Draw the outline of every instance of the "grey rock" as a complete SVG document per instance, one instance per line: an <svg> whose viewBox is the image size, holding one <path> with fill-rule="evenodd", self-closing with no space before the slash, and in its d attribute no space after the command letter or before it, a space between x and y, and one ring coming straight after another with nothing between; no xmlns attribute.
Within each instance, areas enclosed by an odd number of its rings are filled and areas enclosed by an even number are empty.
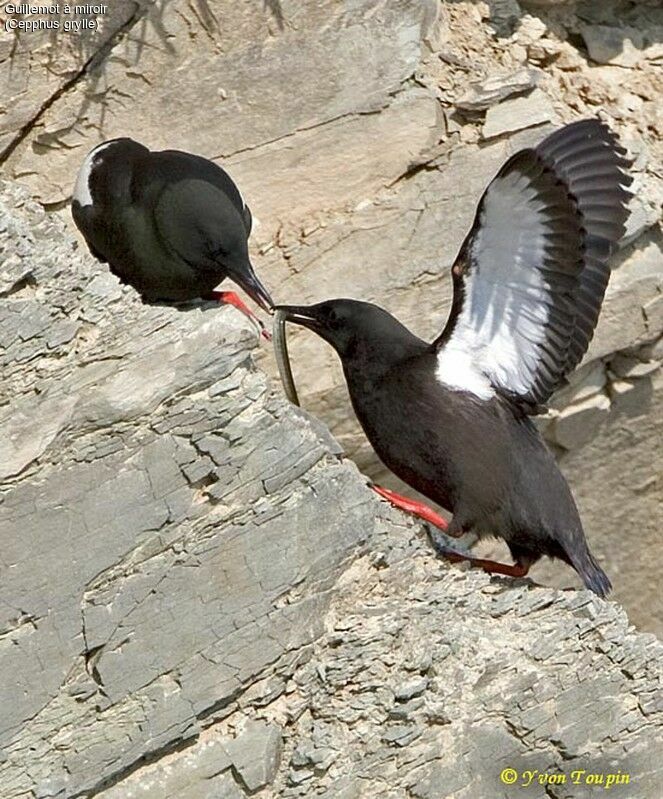
<svg viewBox="0 0 663 799"><path fill-rule="evenodd" d="M400 721L407 721L412 719L414 712L420 709L424 704L424 699L420 696L408 701L396 703L390 710L388 714L389 719Z"/></svg>
<svg viewBox="0 0 663 799"><path fill-rule="evenodd" d="M489 139L507 133L553 121L555 117L555 113L551 103L546 94L541 89L536 89L527 96L510 99L498 104L487 111L485 123L482 129L483 138Z"/></svg>
<svg viewBox="0 0 663 799"><path fill-rule="evenodd" d="M241 7L231 0L209 0L192 11L186 0L175 0L164 5L149 0L137 11L134 2L121 0L118 11L135 15L130 34L117 39L110 56L93 65L59 98L57 83L46 100L57 100L45 109L29 138L36 145L19 149L11 156L11 172L21 173L42 201L58 202L70 195L72 180L87 148L101 139L124 135L147 139L156 150L175 146L228 163L253 211L256 231L268 241L292 211L315 212L334 184L337 188L336 208L360 200L407 169L410 159L436 139L436 104L433 96L407 92L409 102L397 96L418 65L424 39L435 20L437 5L433 0L387 0L376 5L370 0L346 6L327 1L260 3ZM56 43L45 42L41 58L60 57ZM366 138L383 142L367 160ZM159 123L165 104L170 108L167 127ZM334 179L340 169L350 170L348 182ZM19 131L31 118L32 107L14 128ZM147 109L139 122L134 107ZM209 24L203 25L197 14L208 17ZM236 124L240 105L242 124Z"/></svg>
<svg viewBox="0 0 663 799"><path fill-rule="evenodd" d="M647 301L642 305L642 309L648 331L655 335L663 326L663 295L659 295Z"/></svg>
<svg viewBox="0 0 663 799"><path fill-rule="evenodd" d="M232 710L234 699L255 683L261 673L284 681L295 653L303 651L319 628L302 620L322 614L328 584L375 523L374 500L350 463L340 463L322 426L272 393L249 359L257 337L241 316L227 309L193 307L188 311L143 305L133 292L120 289L121 314L109 303L105 268L74 248L70 238L17 188L4 183L0 214L6 247L17 230L38 231L21 256L38 280L34 303L53 310L53 326L66 321L71 296L79 297L79 311L97 319L74 344L63 337L48 347L49 325L32 325L29 338L16 337L3 351L2 395L12 399L3 409L3 480L0 492L0 540L12 569L3 570L0 669L12 678L3 682L0 735L7 757L0 766L1 793L31 789L36 796L64 796L92 790L137 761L196 735ZM269 778L278 758L278 730L270 724L248 735L256 759L247 765L235 749L236 769L252 787ZM319 531L318 518L327 500L339 509L350 502L340 526ZM61 737L77 742L63 747L38 731L56 721ZM20 293L3 300L0 319L12 318ZM295 529L317 531L309 543L297 542ZM40 392L33 391L34 374L40 374ZM274 604L294 590L295 594L279 608ZM83 739L74 732L85 725Z"/></svg>
<svg viewBox="0 0 663 799"><path fill-rule="evenodd" d="M236 738L226 744L226 750L239 777L250 793L253 793L271 782L276 774L281 760L282 738L281 729L274 724L266 724L262 722L249 722Z"/></svg>
<svg viewBox="0 0 663 799"><path fill-rule="evenodd" d="M67 235L17 188L5 183L1 215L5 230L23 225L42 232L22 254L37 278L36 302L55 307L55 321L79 310L95 312L84 338L56 344L57 356L40 342L49 332L36 325L30 365L20 359L32 342L17 338L3 354L2 394L33 415L7 413L15 431L28 433L61 396L72 403L67 415L34 446L20 473L5 474L0 512L3 569L0 668L10 679L3 681L0 786L3 796L59 799L93 794L106 799L236 799L254 792L285 799L307 792L329 797L359 797L368 783L380 797L394 793L433 797L440 783L469 799L493 796L498 770L513 763L553 772L622 758L645 795L654 795L661 778L657 748L663 713L655 695L661 676L663 649L653 637L637 634L619 609L582 591L560 592L453 567L433 557L421 526L377 499L319 422L291 408L251 361L257 341L252 327L230 309L194 307L189 311L143 306L130 291L121 290L122 313L96 292L78 291L100 267L73 249ZM0 307L1 315L15 313L12 295ZM71 292L78 295L81 308L69 305ZM33 392L33 374L39 374L40 392Z"/></svg>
<svg viewBox="0 0 663 799"><path fill-rule="evenodd" d="M247 724L243 731L234 739L226 744L226 750L239 777L250 793L253 793L271 782L275 776L280 764L282 745L282 734L279 726L256 722Z"/></svg>
<svg viewBox="0 0 663 799"><path fill-rule="evenodd" d="M382 735L382 740L388 744L402 747L406 747L416 739L423 732L416 725L410 724L402 724L398 725L390 725Z"/></svg>
<svg viewBox="0 0 663 799"><path fill-rule="evenodd" d="M492 75L480 82L471 85L469 91L458 99L454 104L459 108L470 111L479 111L487 109L511 96L531 90L539 83L544 73L539 69L527 67L514 71L516 72Z"/></svg>
<svg viewBox="0 0 663 799"><path fill-rule="evenodd" d="M298 786L314 777L314 771L311 769L301 768L299 769L293 769L288 773L287 780L288 786Z"/></svg>
<svg viewBox="0 0 663 799"><path fill-rule="evenodd" d="M598 113L608 120L635 158L632 213L587 362L657 340L663 328L662 257L656 229L661 215L661 116L659 110L660 2L559 2L422 3L411 0L350 3L284 0L240 5L229 0L173 0L165 4L119 0L102 28L105 36L119 19L123 35L107 40L66 37L14 39L0 34L0 98L0 135L21 139L1 170L19 177L43 203L65 200L83 154L103 137L129 134L159 147L183 147L212 157L232 169L254 212L253 258L259 271L280 296L310 301L348 294L386 306L420 335L432 339L442 328L450 300L449 266L470 224L479 196L501 163L519 147L534 145L552 126L538 125L481 142L479 123L456 118L453 104L479 76L510 75L535 63L543 72L540 84L563 122ZM656 541L661 523L658 509L622 479L620 424L600 426L597 440L565 457L572 487L582 496L584 524L604 543L604 565L625 576L616 593L642 627L661 632L663 612L650 557L634 558L625 552L617 526L605 529L604 515L638 517L642 540ZM295 365L315 357L322 367L315 375L295 367L303 404L328 423L346 451L370 477L403 489L376 459L351 415L341 373L333 353L303 332L292 337ZM52 344L40 336L15 347L20 316L40 292L50 292L57 279L42 285L23 284L22 257L44 233L38 222L12 231L10 248L0 254L0 271L8 270L8 313L0 318L0 368L31 379L39 392L46 369L34 376L29 369ZM86 359L91 336L105 319L102 297L117 309L125 291L107 272L96 270L74 291L57 291L49 308L53 341L71 334L73 319L81 322L69 347ZM618 29L626 42L645 39L637 67L596 64L568 33L579 34L586 25ZM638 394L640 422L628 444L630 464L644 486L653 478L658 459L649 442L657 439L661 403ZM2 467L11 462L12 472L31 469L43 441L24 425L15 441L4 440ZM158 432L211 424L204 414L180 404L154 425ZM235 468L229 461L195 490L211 502L222 503ZM175 518L205 513L205 504L188 502L190 487L179 486L164 501ZM88 434L72 445L82 460L91 461L105 450ZM600 451L604 484L612 486L609 496L592 484L590 453ZM86 364L86 380L112 373L113 362ZM568 586L553 567L535 569L538 580ZM124 440L112 431L103 444L119 453ZM74 251L58 265L64 274L78 260ZM228 381L238 388L236 371L218 379L221 392ZM256 354L262 367L274 374L270 355ZM58 407L45 406L57 431L59 418ZM169 125L163 126L163 108L169 108ZM53 363L62 355L62 348L53 348ZM88 55L95 59L80 72Z"/></svg>
<svg viewBox="0 0 663 799"><path fill-rule="evenodd" d="M201 790L200 799L245 799L246 794L237 783L231 773L225 772L210 779L207 784L201 786ZM188 799L186 794L173 795L173 799ZM198 799L195 795L190 799Z"/></svg>
<svg viewBox="0 0 663 799"><path fill-rule="evenodd" d="M564 408L555 419L553 438L557 443L567 449L573 449L582 446L593 438L602 422L608 417L610 409L610 399L604 394L595 394L587 399Z"/></svg>
<svg viewBox="0 0 663 799"><path fill-rule="evenodd" d="M232 775L231 770L232 762L226 751L221 739L209 737L187 748L174 761L166 757L146 768L141 776L141 780L129 785L121 784L103 791L100 795L104 799L209 799L219 798L228 799L242 799L245 795Z"/></svg>
<svg viewBox="0 0 663 799"><path fill-rule="evenodd" d="M3 29L0 35L0 94L2 101L0 108L0 158L17 138L17 133L35 117L52 97L64 89L73 76L83 69L93 54L107 45L121 28L138 12L134 3L121 0L107 7L106 12L96 17L97 27L74 34L61 30L21 31L10 31ZM62 131L54 131L53 135L42 137L42 145L52 145ZM56 16L63 22L63 15Z"/></svg>
<svg viewBox="0 0 663 799"><path fill-rule="evenodd" d="M600 392L605 388L607 380L605 365L601 359L593 362L585 363L568 377L568 386L556 392L551 403L552 408L561 409L570 404L579 402Z"/></svg>
<svg viewBox="0 0 663 799"><path fill-rule="evenodd" d="M285 757L260 796L392 797L423 796L493 797L501 758L539 769L592 768L614 761L629 769L643 795L658 795L661 646L631 630L619 610L575 592L547 590L463 571L432 560L422 529L372 496L322 423L287 406L252 360L274 373L269 351L256 351L254 331L232 310L199 305L179 313L143 306L19 189L3 183L0 210L0 599L1 696L0 795L18 799L102 795L194 799L247 795L226 750L248 723L281 730ZM654 352L663 324L660 242L656 235L661 195L655 0L616 20L611 4L565 3L553 18L535 9L518 24L515 1L443 5L402 0L345 4L307 0L238 4L227 0L115 3L98 39L0 38L0 150L17 140L2 174L19 176L42 202L61 203L84 152L102 138L128 133L159 147L183 147L218 159L235 174L254 211L253 258L278 295L311 301L348 293L383 304L429 340L440 331L450 296L449 266L471 222L477 199L501 163L517 148L534 144L551 129L548 125L509 131L481 144L477 123L453 119L453 102L478 74L513 74L535 58L545 74L539 83L565 122L603 110L637 156L634 211L587 362L611 361L616 351ZM655 556L660 544L661 372L612 380L610 413L593 439L561 455L594 549L637 625L658 630L663 616ZM388 480L352 420L336 356L300 331L292 347L303 404L332 426L341 443L371 477ZM622 50L638 67L593 64L563 33L586 23L640 30L646 47ZM541 563L531 576L546 585L577 586L571 570ZM396 704L391 690L417 672L430 680L424 693ZM597 385L580 372L560 410ZM287 754L302 748L311 763L291 770ZM296 367L314 355L322 367L314 376ZM393 725L398 729L399 745L381 740Z"/></svg>
<svg viewBox="0 0 663 799"><path fill-rule="evenodd" d="M626 27L610 27L606 25L589 25L582 27L581 33L587 47L591 59L601 64L613 64L628 67L634 67L642 58L642 51L645 45L645 36L640 30Z"/></svg>
<svg viewBox="0 0 663 799"><path fill-rule="evenodd" d="M620 378L624 378L635 379L651 375L657 371L660 367L660 361L643 361L636 357L620 353L610 360L609 365L611 372Z"/></svg>
<svg viewBox="0 0 663 799"><path fill-rule="evenodd" d="M645 241L642 247L628 253L613 272L607 289L599 325L586 357L589 360L644 343L659 337L663 316L658 317L656 303L660 298L663 281L663 254L659 245L654 241ZM646 312L647 306L651 307L649 319Z"/></svg>
<svg viewBox="0 0 663 799"><path fill-rule="evenodd" d="M394 696L397 701L406 701L423 693L426 689L428 685L428 678L424 677L408 681L397 686L394 690Z"/></svg>
<svg viewBox="0 0 663 799"><path fill-rule="evenodd" d="M557 6L561 6L574 4L577 0L520 0L521 4L526 8L531 7L535 9L538 8L547 8Z"/></svg>
<svg viewBox="0 0 663 799"><path fill-rule="evenodd" d="M513 29L518 23L522 15L522 10L517 0L494 0L490 6L490 23L498 35L503 36L507 36L512 33Z"/></svg>
<svg viewBox="0 0 663 799"><path fill-rule="evenodd" d="M613 380L610 385L610 394L615 401L619 401L636 392L636 385L633 381L627 380Z"/></svg>

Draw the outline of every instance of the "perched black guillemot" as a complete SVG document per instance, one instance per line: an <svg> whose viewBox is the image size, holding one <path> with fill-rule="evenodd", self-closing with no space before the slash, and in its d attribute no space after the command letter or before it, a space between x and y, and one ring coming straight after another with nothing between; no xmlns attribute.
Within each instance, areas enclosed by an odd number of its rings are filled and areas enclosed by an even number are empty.
<svg viewBox="0 0 663 799"><path fill-rule="evenodd" d="M175 150L153 151L128 137L105 141L89 152L79 171L72 196L72 214L93 255L109 265L110 270L124 282L134 287L146 302L180 302L203 298L233 304L253 319L257 318L234 292L217 292L214 288L228 276L267 311L273 307L271 297L256 276L250 261L247 242L252 228L252 215L233 180L220 166L200 156Z"/></svg>
<svg viewBox="0 0 663 799"><path fill-rule="evenodd" d="M556 131L535 148L519 151L504 164L479 201L475 221L452 267L454 292L450 315L444 330L431 345L415 336L386 311L371 304L341 298L309 306L277 306L287 320L310 328L334 347L341 358L354 410L372 445L383 462L407 483L454 514L446 532L455 537L472 530L480 536L499 536L506 541L516 565L465 557L488 571L522 577L543 554L569 563L592 591L603 597L611 590L610 581L589 550L574 500L566 481L531 420L582 357L593 334L609 276L608 260L624 232L630 180L623 170L630 165L614 134L598 120L583 120ZM379 488L381 495L445 528L445 520L426 506Z"/></svg>

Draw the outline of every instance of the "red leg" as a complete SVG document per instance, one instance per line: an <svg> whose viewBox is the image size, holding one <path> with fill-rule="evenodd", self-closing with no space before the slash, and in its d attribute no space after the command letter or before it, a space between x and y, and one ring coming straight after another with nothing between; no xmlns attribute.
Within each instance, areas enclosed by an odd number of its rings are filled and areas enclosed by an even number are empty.
<svg viewBox="0 0 663 799"><path fill-rule="evenodd" d="M500 574L517 578L526 576L529 570L529 565L519 563L513 564L503 564L492 560L476 558L469 558L470 563L474 566L480 567L490 574Z"/></svg>
<svg viewBox="0 0 663 799"><path fill-rule="evenodd" d="M417 516L439 528L447 534L459 536L463 534L463 529L454 532L448 522L441 516L423 503L403 496L383 487L372 485L372 489L395 506ZM488 559L476 558L459 553L452 549L438 546L436 550L451 562L467 561L473 566L479 567L491 574L500 574L513 577L525 577L531 565L526 563L504 564Z"/></svg>
<svg viewBox="0 0 663 799"><path fill-rule="evenodd" d="M443 557L451 562L456 562L467 561L473 566L482 568L490 574L500 574L517 578L526 576L529 571L530 564L518 563L512 565L504 564L488 559L476 558L456 552L455 550L437 547L437 550Z"/></svg>
<svg viewBox="0 0 663 799"><path fill-rule="evenodd" d="M439 528L448 535L454 535L449 524L444 518L423 503L403 496L383 487L372 485L372 489L395 506L415 515ZM526 577L531 564L517 563L512 565L500 563L492 560L473 557L459 553L452 549L437 546L437 550L447 559L452 562L468 561L472 566L483 568L486 572L500 574L513 577ZM455 535L460 537L464 530L459 530Z"/></svg>
<svg viewBox="0 0 663 799"><path fill-rule="evenodd" d="M226 304L233 305L255 323L259 329L260 333L267 341L271 341L271 335L262 321L246 304L237 293L229 291L214 291L210 293L213 298L221 304Z"/></svg>
<svg viewBox="0 0 663 799"><path fill-rule="evenodd" d="M443 517L423 503L400 495L388 489L373 484L372 489L378 494L389 501L393 505L402 509L434 525L446 533L448 533L449 524Z"/></svg>

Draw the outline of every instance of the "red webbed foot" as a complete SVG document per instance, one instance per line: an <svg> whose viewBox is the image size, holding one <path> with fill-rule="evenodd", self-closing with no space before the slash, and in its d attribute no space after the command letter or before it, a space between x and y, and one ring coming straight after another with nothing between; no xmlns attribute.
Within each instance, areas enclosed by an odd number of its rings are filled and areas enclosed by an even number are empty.
<svg viewBox="0 0 663 799"><path fill-rule="evenodd" d="M495 561L489 559L477 558L458 552L453 549L438 545L436 545L436 551L443 557L453 563L465 561L474 567L478 567L490 574L499 574L516 578L527 576L531 565L522 563L509 564L505 564Z"/></svg>

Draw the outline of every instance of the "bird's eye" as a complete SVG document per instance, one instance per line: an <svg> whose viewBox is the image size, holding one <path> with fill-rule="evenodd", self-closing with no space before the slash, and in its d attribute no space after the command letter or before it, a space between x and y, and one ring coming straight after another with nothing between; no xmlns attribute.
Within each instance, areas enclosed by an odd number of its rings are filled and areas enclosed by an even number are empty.
<svg viewBox="0 0 663 799"><path fill-rule="evenodd" d="M338 322L338 315L336 309L332 307L329 311L328 315L328 319L329 323L334 324Z"/></svg>

